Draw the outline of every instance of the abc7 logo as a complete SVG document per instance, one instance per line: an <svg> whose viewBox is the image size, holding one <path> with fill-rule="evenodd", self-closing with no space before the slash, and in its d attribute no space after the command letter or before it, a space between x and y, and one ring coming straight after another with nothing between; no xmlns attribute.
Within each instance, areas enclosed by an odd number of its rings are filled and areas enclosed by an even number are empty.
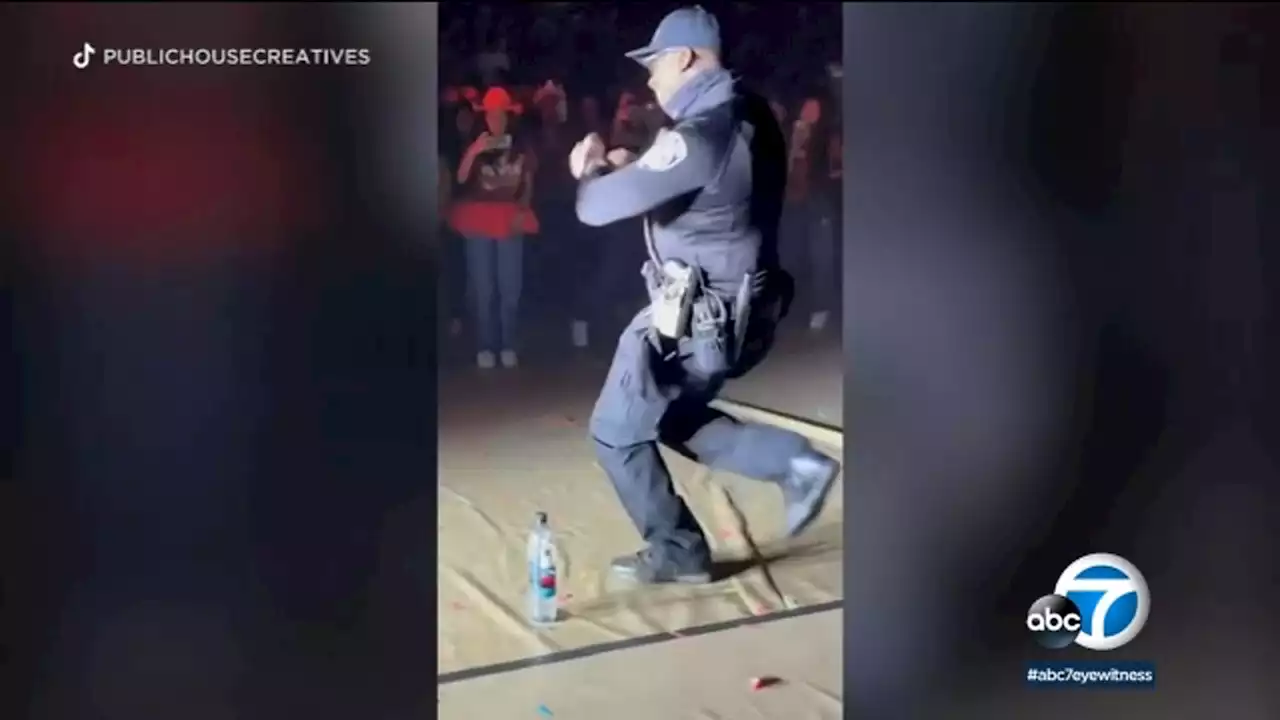
<svg viewBox="0 0 1280 720"><path fill-rule="evenodd" d="M1052 594L1042 597L1033 603L1028 612L1026 619L1027 629L1032 632L1035 640L1043 647L1051 649L1065 648L1075 642L1081 631L1081 618L1079 610L1073 601L1060 595Z"/></svg>
<svg viewBox="0 0 1280 720"><path fill-rule="evenodd" d="M1051 649L1062 649L1074 643L1091 650L1110 650L1118 648L1133 640L1145 625L1150 605L1149 592L1144 578L1133 564L1115 555L1100 553L1081 558L1070 565L1060 576L1054 593L1040 598L1029 607L1025 625L1040 646Z"/></svg>

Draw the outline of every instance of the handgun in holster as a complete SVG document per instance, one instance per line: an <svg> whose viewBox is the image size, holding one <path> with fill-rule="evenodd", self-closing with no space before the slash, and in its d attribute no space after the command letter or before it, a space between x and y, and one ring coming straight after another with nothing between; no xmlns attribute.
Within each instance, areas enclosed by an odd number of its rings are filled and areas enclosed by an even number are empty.
<svg viewBox="0 0 1280 720"><path fill-rule="evenodd" d="M651 328L658 339L677 341L685 337L688 330L692 306L697 296L701 277L697 268L677 260L661 261L653 238L650 218L646 215L643 219L643 229L646 248L650 258L642 269L650 295L650 314Z"/></svg>
<svg viewBox="0 0 1280 720"><path fill-rule="evenodd" d="M666 260L656 272L659 281L651 293L651 322L654 330L661 337L671 340L679 340L688 334L693 304L696 297L700 280L697 269L677 260Z"/></svg>

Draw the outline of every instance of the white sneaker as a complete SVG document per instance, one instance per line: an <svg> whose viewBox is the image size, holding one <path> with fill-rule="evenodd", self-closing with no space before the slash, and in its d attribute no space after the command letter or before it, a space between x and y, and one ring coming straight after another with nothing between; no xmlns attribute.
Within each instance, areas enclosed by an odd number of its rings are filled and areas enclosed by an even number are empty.
<svg viewBox="0 0 1280 720"><path fill-rule="evenodd" d="M518 367L518 358L517 353L513 350L508 349L501 351L501 363L504 368L511 369Z"/></svg>
<svg viewBox="0 0 1280 720"><path fill-rule="evenodd" d="M817 332L823 330L826 326L828 321L829 315L828 311L819 311L811 314L809 326L811 331Z"/></svg>
<svg viewBox="0 0 1280 720"><path fill-rule="evenodd" d="M496 361L494 353L490 351L481 351L477 353L476 360L477 367L483 370L493 369L496 365Z"/></svg>
<svg viewBox="0 0 1280 720"><path fill-rule="evenodd" d="M589 343L588 330L588 324L586 321L574 320L571 327L572 341L575 348L583 348L587 347Z"/></svg>

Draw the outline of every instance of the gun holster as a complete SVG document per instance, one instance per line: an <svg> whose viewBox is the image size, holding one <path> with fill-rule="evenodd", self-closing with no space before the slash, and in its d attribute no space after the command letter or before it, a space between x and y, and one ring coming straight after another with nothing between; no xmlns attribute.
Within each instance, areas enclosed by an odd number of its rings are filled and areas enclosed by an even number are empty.
<svg viewBox="0 0 1280 720"><path fill-rule="evenodd" d="M729 309L719 296L705 289L701 269L669 259L660 267L651 261L645 263L642 269L651 300L650 311L651 339L665 361L680 353L689 370L707 378L726 372L731 365L728 331Z"/></svg>
<svg viewBox="0 0 1280 720"><path fill-rule="evenodd" d="M650 290L651 324L657 336L669 340L678 340L685 337L688 332L692 309L700 288L701 278L696 268L675 260L668 260L659 268L654 268L651 262L646 264L645 277Z"/></svg>

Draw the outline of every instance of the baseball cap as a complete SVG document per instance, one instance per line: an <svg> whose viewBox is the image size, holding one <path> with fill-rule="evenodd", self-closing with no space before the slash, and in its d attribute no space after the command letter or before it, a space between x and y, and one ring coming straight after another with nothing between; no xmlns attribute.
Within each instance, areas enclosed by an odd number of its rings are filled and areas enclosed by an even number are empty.
<svg viewBox="0 0 1280 720"><path fill-rule="evenodd" d="M688 47L706 48L719 52L721 47L720 26L714 15L699 6L692 6L674 10L663 18L655 31L649 44L645 47L628 52L626 56L642 64L646 64L661 52L675 48Z"/></svg>

